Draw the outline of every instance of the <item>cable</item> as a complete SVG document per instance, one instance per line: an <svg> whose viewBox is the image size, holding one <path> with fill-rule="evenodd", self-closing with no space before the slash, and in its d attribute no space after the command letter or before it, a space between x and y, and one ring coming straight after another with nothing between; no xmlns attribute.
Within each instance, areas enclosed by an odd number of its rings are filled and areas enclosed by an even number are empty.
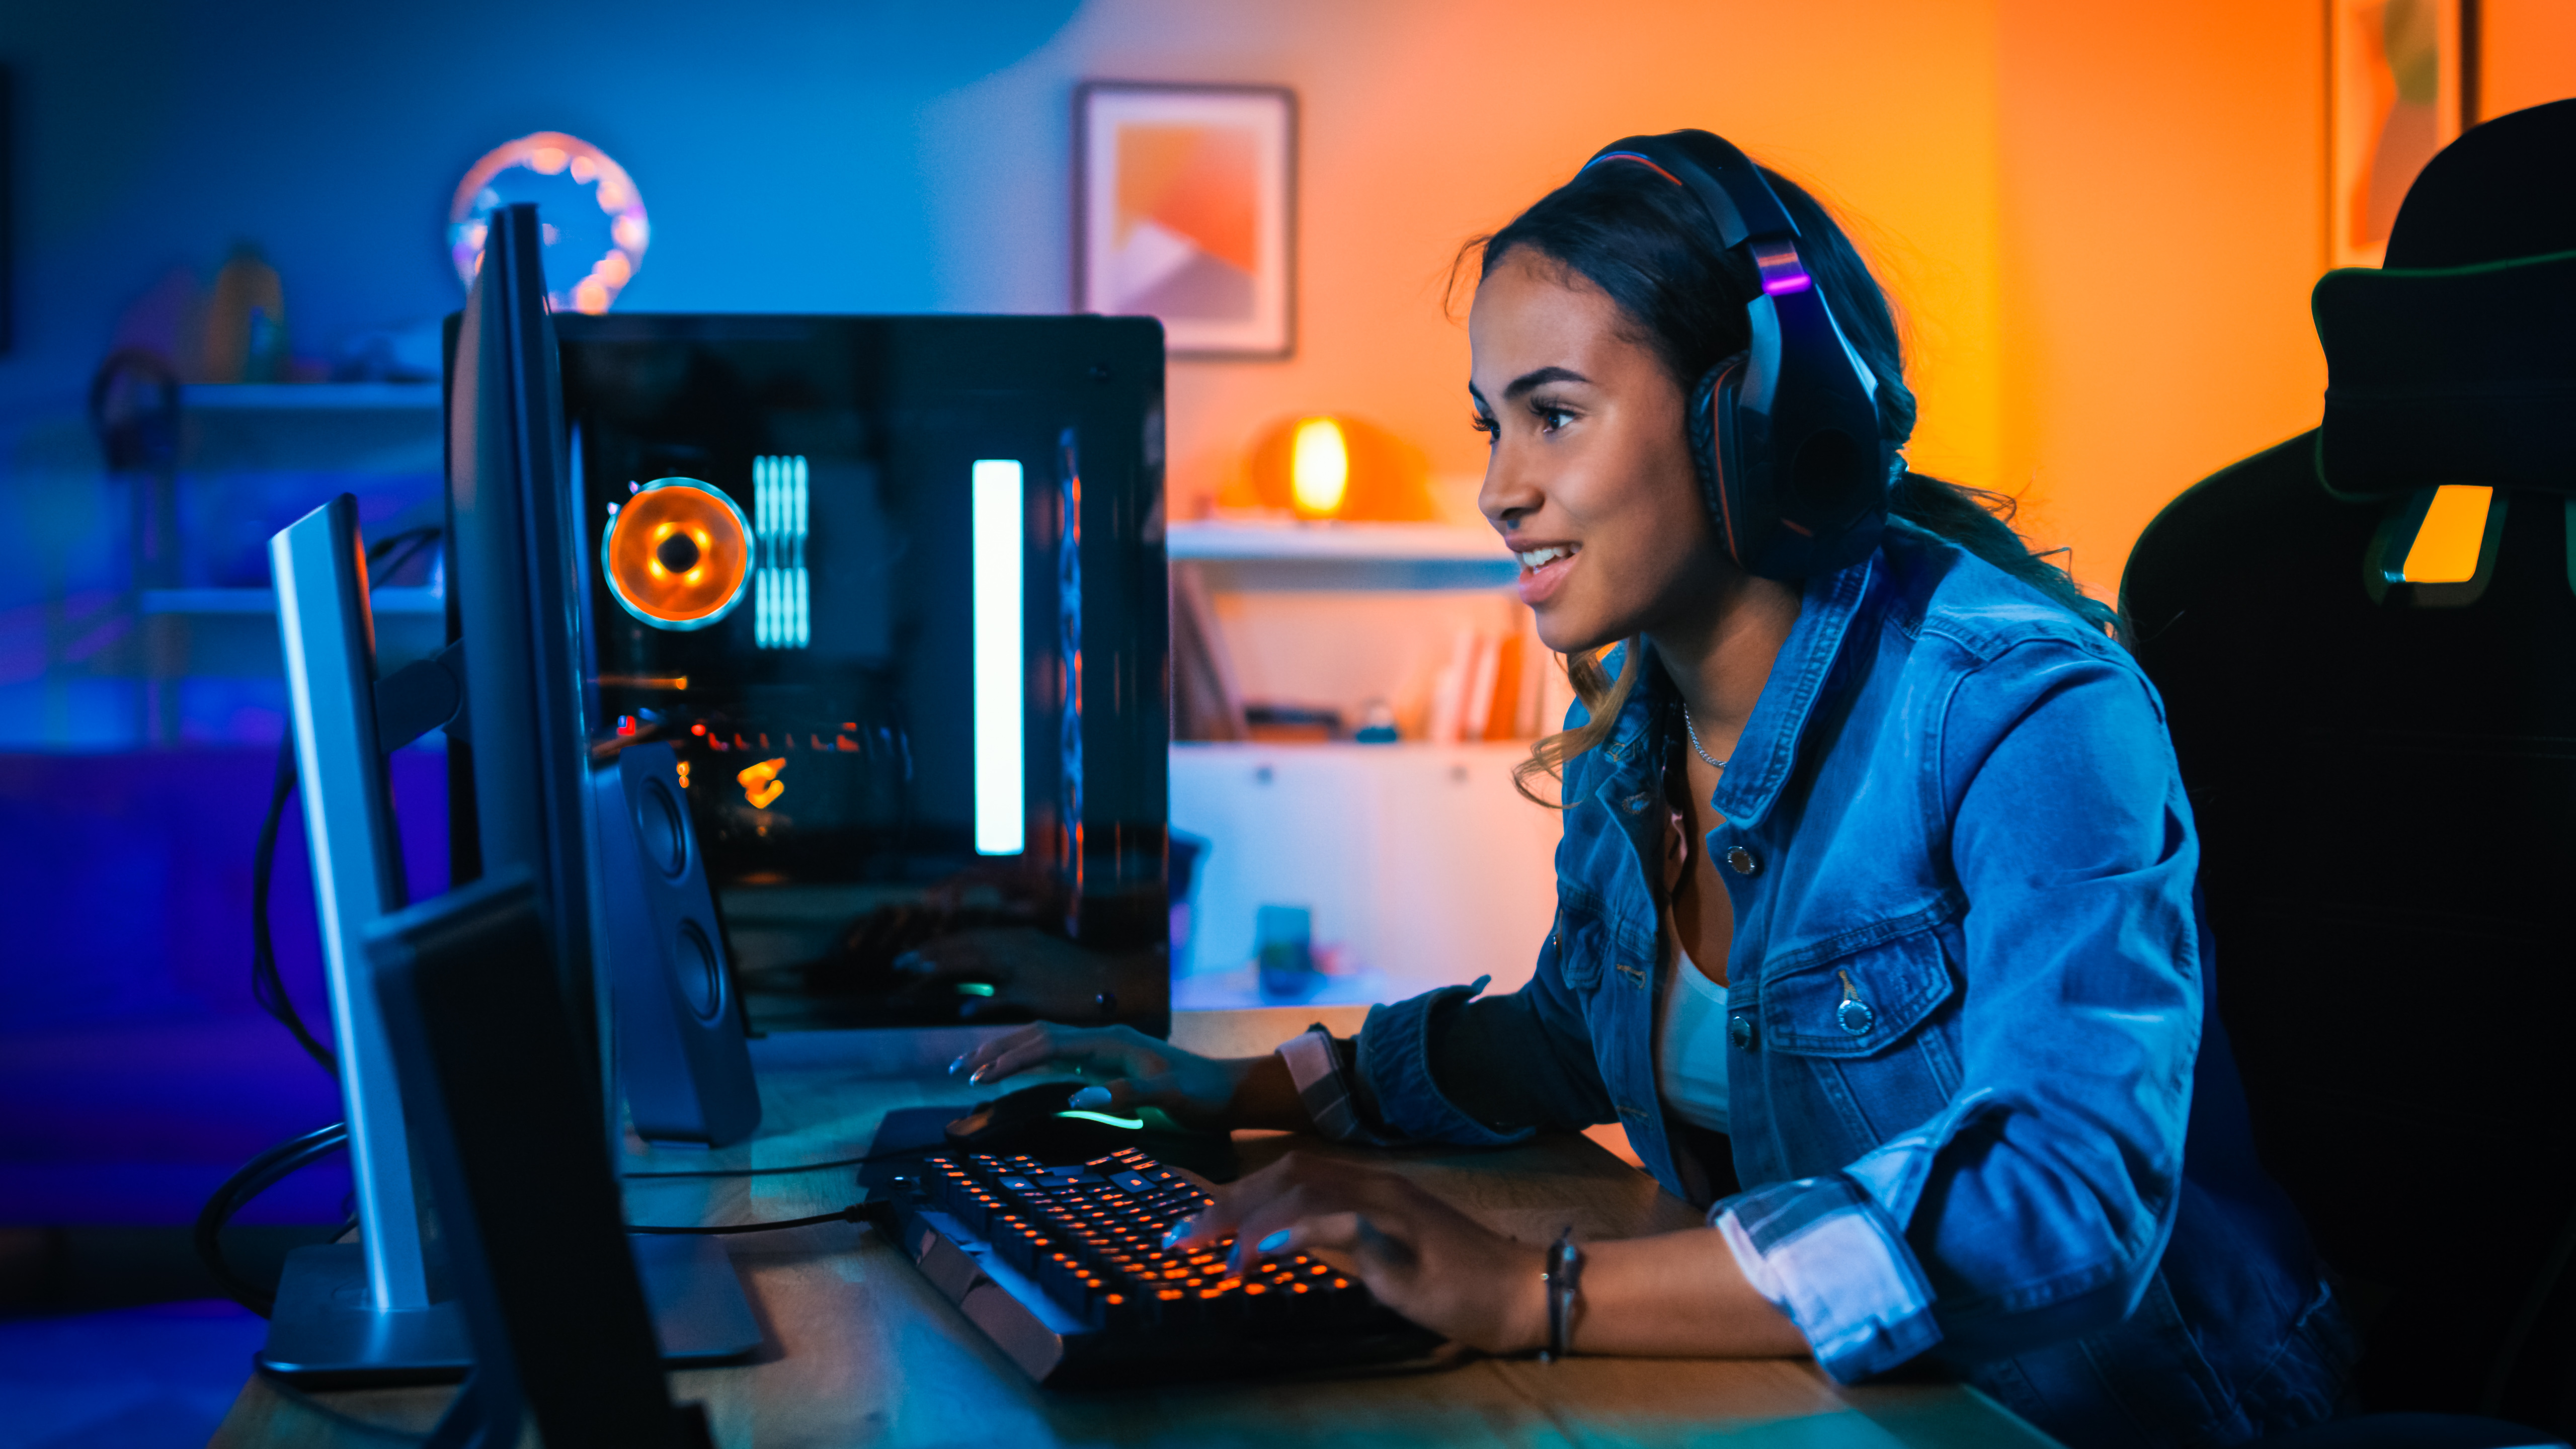
<svg viewBox="0 0 2576 1449"><path fill-rule="evenodd" d="M277 843L287 804L299 782L294 734L291 727L281 742L269 808L258 838L253 863L252 925L253 935L252 993L257 1004L288 1029L307 1054L337 1078L337 1056L308 1029L285 988L277 966L269 909ZM437 526L421 526L391 534L368 547L367 556L371 571L390 554L396 554L385 568L388 577L442 534Z"/></svg>
<svg viewBox="0 0 2576 1449"><path fill-rule="evenodd" d="M302 1020L284 986L277 966L269 909L277 842L287 803L297 785L296 747L292 729L281 742L269 809L258 838L253 865L252 898L253 961L252 966L252 995L261 1008L286 1027L309 1056L336 1078L339 1072L335 1053L318 1041Z"/></svg>
<svg viewBox="0 0 2576 1449"><path fill-rule="evenodd" d="M370 585L377 585L377 578L388 581L441 537L442 529L436 525L423 525L391 534L370 545L368 552Z"/></svg>
<svg viewBox="0 0 2576 1449"><path fill-rule="evenodd" d="M839 1211L801 1218L732 1225L692 1226L626 1225L625 1231L634 1234L663 1235L733 1235L782 1230L836 1222L885 1225L892 1220L891 1206L881 1203L863 1202L853 1204Z"/></svg>
<svg viewBox="0 0 2576 1449"><path fill-rule="evenodd" d="M334 1123L285 1142L254 1157L217 1188L204 1205L194 1225L195 1250L225 1294L264 1318L274 1309L275 1291L250 1282L234 1271L222 1252L220 1233L235 1214L274 1184L347 1143L346 1124Z"/></svg>
<svg viewBox="0 0 2576 1449"><path fill-rule="evenodd" d="M792 1174L855 1166L953 1148L953 1144L942 1143L895 1149L853 1157L794 1166L673 1171L628 1172L621 1175L627 1179L700 1179Z"/></svg>

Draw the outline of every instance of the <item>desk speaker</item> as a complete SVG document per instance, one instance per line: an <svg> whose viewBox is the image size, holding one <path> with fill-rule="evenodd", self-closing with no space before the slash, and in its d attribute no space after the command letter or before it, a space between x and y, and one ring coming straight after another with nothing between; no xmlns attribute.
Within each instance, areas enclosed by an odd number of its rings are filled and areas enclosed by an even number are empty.
<svg viewBox="0 0 2576 1449"><path fill-rule="evenodd" d="M667 744L630 745L593 771L592 784L607 915L604 940L610 974L618 1069L635 1129L645 1139L725 1145L751 1135L761 1119L759 1100L709 885L681 789L675 754Z"/></svg>

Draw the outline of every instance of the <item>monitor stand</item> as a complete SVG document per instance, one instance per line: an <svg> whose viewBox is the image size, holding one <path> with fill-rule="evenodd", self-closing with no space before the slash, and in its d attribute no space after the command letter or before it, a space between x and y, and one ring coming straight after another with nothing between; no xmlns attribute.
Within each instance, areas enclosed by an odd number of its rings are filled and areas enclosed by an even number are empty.
<svg viewBox="0 0 2576 1449"><path fill-rule="evenodd" d="M255 1360L259 1368L310 1387L456 1381L473 1366L470 1338L460 1305L451 1297L414 1311L380 1312L366 1306L366 1263L360 1243L301 1247L288 1254L265 1345ZM720 1244L702 1237L630 1235L629 1240L666 1364L694 1366L738 1360L758 1351L763 1339L728 1255Z"/></svg>

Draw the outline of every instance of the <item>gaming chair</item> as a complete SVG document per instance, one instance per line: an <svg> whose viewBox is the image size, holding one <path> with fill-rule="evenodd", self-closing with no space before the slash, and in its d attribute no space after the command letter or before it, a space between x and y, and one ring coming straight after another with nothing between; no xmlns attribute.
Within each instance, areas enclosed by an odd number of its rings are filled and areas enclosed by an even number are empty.
<svg viewBox="0 0 2576 1449"><path fill-rule="evenodd" d="M2385 270L2332 272L2316 288L2315 314L2331 368L2324 425L2216 474L2167 506L2133 551L2121 589L2138 656L2161 693L2201 834L2203 887L2217 944L2215 998L2238 1055L2264 1165L2298 1203L2367 1340L2355 1385L2365 1408L2499 1415L2568 1435L2576 1424L2576 1044L2576 709L2576 231L2576 101L2521 112L2473 129L2427 165L2396 219ZM2490 488L2474 568L2410 578L2417 530L2442 484ZM2338 1445L2389 1421L2367 1417L2323 1428Z"/></svg>

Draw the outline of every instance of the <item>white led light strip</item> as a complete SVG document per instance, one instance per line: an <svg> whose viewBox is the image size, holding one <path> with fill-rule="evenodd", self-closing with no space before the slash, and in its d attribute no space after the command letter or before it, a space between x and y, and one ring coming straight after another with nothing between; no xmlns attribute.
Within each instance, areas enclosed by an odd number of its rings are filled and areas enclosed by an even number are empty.
<svg viewBox="0 0 2576 1449"><path fill-rule="evenodd" d="M1018 855L1025 849L1023 646L1024 605L1023 470L1015 460L978 460L971 465L971 493L975 850L981 855Z"/></svg>
<svg viewBox="0 0 2576 1449"><path fill-rule="evenodd" d="M804 648L810 641L810 590L804 556L809 514L809 468L803 455L755 456L752 469L755 498L754 525L758 562L754 572L755 644L761 648Z"/></svg>

